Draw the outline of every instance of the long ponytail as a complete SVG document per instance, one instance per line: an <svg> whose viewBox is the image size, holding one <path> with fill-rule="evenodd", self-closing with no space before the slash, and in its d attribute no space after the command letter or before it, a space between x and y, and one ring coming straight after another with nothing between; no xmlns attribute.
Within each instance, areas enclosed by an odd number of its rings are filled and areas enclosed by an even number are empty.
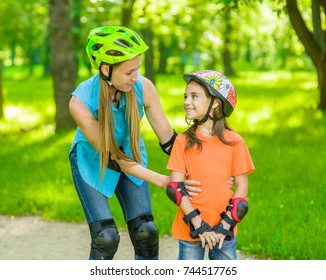
<svg viewBox="0 0 326 280"><path fill-rule="evenodd" d="M113 113L110 104L108 90L109 92L109 86L106 80L100 79L100 87L99 110L99 122L100 144L100 175L102 179L104 177L107 165L109 159L109 155L113 156L113 158L121 159L130 161L132 160L123 153L118 146L115 140L114 133L115 122ZM141 163L140 146L139 142L140 138L140 119L136 95L135 96L134 88L130 92L126 93L126 118L128 123L131 143L130 143L132 155L136 162Z"/></svg>

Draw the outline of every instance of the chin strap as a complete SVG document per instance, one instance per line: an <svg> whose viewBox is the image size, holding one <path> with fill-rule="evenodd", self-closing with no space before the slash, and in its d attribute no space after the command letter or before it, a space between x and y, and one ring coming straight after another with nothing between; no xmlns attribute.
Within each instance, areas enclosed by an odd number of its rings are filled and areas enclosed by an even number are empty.
<svg viewBox="0 0 326 280"><path fill-rule="evenodd" d="M211 98L211 100L208 108L206 113L204 117L200 120L195 119L194 122L196 125L200 125L204 123L209 119L215 121L216 121L220 120L224 118L224 115L221 116L217 118L215 118L211 116L210 117L210 112L212 108L214 102L214 98Z"/></svg>
<svg viewBox="0 0 326 280"><path fill-rule="evenodd" d="M109 65L109 74L110 75L106 76L101 72L103 71L100 71L100 76L103 80L107 81L110 86L113 86L113 82L112 84L111 79L113 71L113 65Z"/></svg>
<svg viewBox="0 0 326 280"><path fill-rule="evenodd" d="M116 88L113 99L112 98L112 102L115 102L113 103L117 102L117 96L120 91L117 89Z"/></svg>

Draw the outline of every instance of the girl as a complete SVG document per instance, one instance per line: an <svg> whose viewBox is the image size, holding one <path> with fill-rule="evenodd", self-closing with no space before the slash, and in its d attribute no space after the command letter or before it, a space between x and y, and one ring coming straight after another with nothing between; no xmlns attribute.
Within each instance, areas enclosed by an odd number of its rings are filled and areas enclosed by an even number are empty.
<svg viewBox="0 0 326 280"><path fill-rule="evenodd" d="M189 259L195 260L204 259L205 245L209 246L209 259L236 259L236 225L244 216L248 210L246 198L248 190L248 180L247 175L255 169L246 145L242 137L231 129L226 122L225 118L230 116L236 104L236 92L230 81L218 71L204 70L184 75L184 79L187 83L184 95L184 107L186 115L186 119L193 122L187 131L177 136L168 162L167 169L171 170L171 181L168 185L167 194L179 207L172 228L172 235L179 239L179 254L178 259L184 260ZM189 201L183 182L187 173L187 179L197 178L201 183L201 194ZM227 185L227 179L231 176L235 176L236 189L234 193Z"/></svg>

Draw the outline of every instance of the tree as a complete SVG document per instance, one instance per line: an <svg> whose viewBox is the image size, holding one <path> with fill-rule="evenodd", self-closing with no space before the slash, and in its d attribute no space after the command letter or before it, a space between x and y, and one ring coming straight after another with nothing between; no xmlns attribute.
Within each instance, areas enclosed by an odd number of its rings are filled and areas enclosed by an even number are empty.
<svg viewBox="0 0 326 280"><path fill-rule="evenodd" d="M286 8L291 22L294 29L298 37L304 46L308 54L312 60L317 70L318 76L318 81L320 93L320 98L318 106L318 109L326 110L326 50L325 46L326 34L326 30L322 29L324 25L322 23L321 18L325 18L326 5L326 1L316 0L312 0L312 11L314 31L310 31L305 22L300 11L296 0L286 0Z"/></svg>
<svg viewBox="0 0 326 280"><path fill-rule="evenodd" d="M122 4L122 26L129 27L130 27L130 25L132 17L133 6L135 2L135 0L124 0Z"/></svg>
<svg viewBox="0 0 326 280"><path fill-rule="evenodd" d="M4 103L3 92L2 79L3 81L3 64L1 54L1 48L0 50L0 119L3 118L4 114L3 103Z"/></svg>
<svg viewBox="0 0 326 280"><path fill-rule="evenodd" d="M54 85L54 92L56 108L56 114L55 119L56 127L56 131L63 129L70 129L75 127L75 123L70 115L68 108L68 104L70 97L70 93L74 90L76 82L76 73L72 42L72 35L70 15L70 7L69 0L49 0L50 26L50 38L51 60L51 69Z"/></svg>

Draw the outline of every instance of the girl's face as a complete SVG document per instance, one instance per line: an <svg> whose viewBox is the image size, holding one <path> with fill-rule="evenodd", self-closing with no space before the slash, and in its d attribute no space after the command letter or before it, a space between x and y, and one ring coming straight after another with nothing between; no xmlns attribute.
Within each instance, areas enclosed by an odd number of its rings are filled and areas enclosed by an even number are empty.
<svg viewBox="0 0 326 280"><path fill-rule="evenodd" d="M111 79L111 81L116 88L123 92L128 92L132 89L133 85L138 79L138 71L141 65L141 56L139 55L132 59L121 63L113 67L113 73Z"/></svg>
<svg viewBox="0 0 326 280"><path fill-rule="evenodd" d="M184 95L184 107L186 115L186 118L190 120L196 119L201 120L205 115L207 111L210 102L210 98L206 95L205 89L198 83L194 81L190 81L186 86L185 92Z"/></svg>

